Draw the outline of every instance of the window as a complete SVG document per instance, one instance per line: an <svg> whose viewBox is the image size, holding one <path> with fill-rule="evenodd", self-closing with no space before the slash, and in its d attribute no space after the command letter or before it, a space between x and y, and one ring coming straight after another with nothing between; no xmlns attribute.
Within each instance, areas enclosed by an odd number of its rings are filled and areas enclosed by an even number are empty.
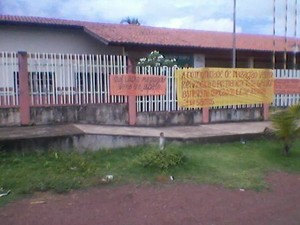
<svg viewBox="0 0 300 225"><path fill-rule="evenodd" d="M18 72L13 72L13 76L6 76L6 77L1 75L0 96L5 96L14 95L18 94L19 86L19 79Z"/></svg>
<svg viewBox="0 0 300 225"><path fill-rule="evenodd" d="M48 94L53 93L53 91L55 80L55 74L51 72L33 72L31 73L30 74L30 80L31 90L32 94Z"/></svg>
<svg viewBox="0 0 300 225"><path fill-rule="evenodd" d="M76 85L78 90L80 90L80 92L98 92L100 88L99 85L99 77L96 75L98 74L84 73L81 72L76 74Z"/></svg>

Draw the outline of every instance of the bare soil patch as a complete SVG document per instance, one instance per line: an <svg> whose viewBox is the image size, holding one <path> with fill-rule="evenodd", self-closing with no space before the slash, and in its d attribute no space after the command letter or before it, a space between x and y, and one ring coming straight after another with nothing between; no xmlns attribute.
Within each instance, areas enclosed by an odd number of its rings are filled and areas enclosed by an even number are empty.
<svg viewBox="0 0 300 225"><path fill-rule="evenodd" d="M300 225L300 174L275 173L268 176L267 181L270 185L270 189L259 192L248 190L231 190L218 186L210 185L182 184L171 181L167 183L154 185L142 185L106 186L79 191L75 191L62 195L47 193L37 193L33 197L14 202L0 208L0 225L33 225L37 224L50 225L146 225L224 225Z"/></svg>

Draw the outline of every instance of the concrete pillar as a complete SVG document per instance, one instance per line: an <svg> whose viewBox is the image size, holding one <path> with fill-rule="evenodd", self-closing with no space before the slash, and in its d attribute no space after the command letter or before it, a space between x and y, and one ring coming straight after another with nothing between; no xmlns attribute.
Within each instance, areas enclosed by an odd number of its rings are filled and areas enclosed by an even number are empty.
<svg viewBox="0 0 300 225"><path fill-rule="evenodd" d="M205 67L205 55L203 54L194 54L194 68L201 68ZM202 108L202 123L209 123L209 108Z"/></svg>
<svg viewBox="0 0 300 225"><path fill-rule="evenodd" d="M249 59L248 57L248 68L254 68L254 57L250 57Z"/></svg>
<svg viewBox="0 0 300 225"><path fill-rule="evenodd" d="M30 95L29 80L28 69L27 52L18 52L19 75L19 88L20 94L19 92L20 106L20 117L21 125L29 125L30 123Z"/></svg>
<svg viewBox="0 0 300 225"><path fill-rule="evenodd" d="M204 107L203 109L202 107L202 123L206 124L210 122L209 115L209 108L208 107Z"/></svg>
<svg viewBox="0 0 300 225"><path fill-rule="evenodd" d="M194 68L200 68L205 67L205 55L201 54L194 54Z"/></svg>
<svg viewBox="0 0 300 225"><path fill-rule="evenodd" d="M263 119L265 120L269 120L269 104L265 103L263 105Z"/></svg>
<svg viewBox="0 0 300 225"><path fill-rule="evenodd" d="M136 96L128 96L128 117L129 125L132 125L130 126L136 125L137 115L136 98ZM128 58L128 74L134 74L135 72L135 67L133 62L132 59Z"/></svg>

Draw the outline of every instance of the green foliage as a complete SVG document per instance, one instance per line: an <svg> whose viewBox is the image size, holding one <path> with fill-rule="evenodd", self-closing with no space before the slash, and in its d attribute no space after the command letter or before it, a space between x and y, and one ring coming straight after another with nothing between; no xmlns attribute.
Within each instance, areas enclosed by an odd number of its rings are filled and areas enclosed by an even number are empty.
<svg viewBox="0 0 300 225"><path fill-rule="evenodd" d="M164 151L152 150L147 150L138 156L136 160L138 164L144 166L142 167L158 168L163 171L167 170L171 167L179 166L179 165L183 164L184 158L184 156L182 152L178 151L162 150Z"/></svg>
<svg viewBox="0 0 300 225"><path fill-rule="evenodd" d="M159 67L164 66L171 67L176 66L176 59L172 58L166 58L158 51L153 51L145 58L141 58L138 63L138 66L144 66Z"/></svg>
<svg viewBox="0 0 300 225"><path fill-rule="evenodd" d="M295 138L300 136L300 129L299 125L300 117L300 104L299 104L288 107L287 109L277 111L271 116L271 120L274 128L275 128L275 135L282 141L284 146L283 151L283 152L286 156L289 152L295 139Z"/></svg>
<svg viewBox="0 0 300 225"><path fill-rule="evenodd" d="M294 148L288 157L282 157L280 153L274 155L274 149L279 149L278 143L271 140L248 141L244 145L239 142L222 144L204 144L172 145L162 152L156 151L150 146L131 147L112 150L105 150L84 153L59 151L22 153L0 151L0 188L12 191L8 196L0 198L0 205L36 191L51 191L62 193L73 189L84 188L99 185L104 185L101 181L103 177L111 173L114 177L113 184L153 182L158 175L166 168L164 172L174 176L177 182L187 182L211 184L221 184L226 187L233 188L240 188L260 190L267 186L263 177L268 173L274 171L300 173L300 140L294 141ZM156 159L157 163L145 167L137 163L137 158L148 158L148 154L158 155L166 161ZM181 151L185 153L182 158ZM172 158L178 154L179 157ZM179 163L176 167L172 165Z"/></svg>
<svg viewBox="0 0 300 225"><path fill-rule="evenodd" d="M184 146L185 150L184 152L188 162L181 167L170 171L177 179L181 178L185 181L190 182L216 184L221 184L226 187L233 188L240 188L260 190L266 187L265 178L266 174L274 171L277 172L281 171L299 173L300 171L300 141L295 141L295 150L291 152L289 157L282 157L279 151L274 154L274 149L279 149L278 143L271 140L246 141L245 145L239 142L233 143L196 145L196 144Z"/></svg>

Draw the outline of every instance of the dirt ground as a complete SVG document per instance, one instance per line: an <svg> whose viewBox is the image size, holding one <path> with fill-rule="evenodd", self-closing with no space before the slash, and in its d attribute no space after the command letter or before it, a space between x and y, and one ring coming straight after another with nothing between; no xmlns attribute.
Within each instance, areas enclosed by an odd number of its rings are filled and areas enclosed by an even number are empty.
<svg viewBox="0 0 300 225"><path fill-rule="evenodd" d="M62 195L46 193L39 193L32 197L8 204L0 209L0 225L7 225L97 225L194 225L300 225L300 174L294 175L282 173L269 175L267 179L270 185L270 189L259 192L244 190L229 190L220 186L187 184L181 184L171 181L166 184L136 186L134 185L100 187L82 191L75 191Z"/></svg>

